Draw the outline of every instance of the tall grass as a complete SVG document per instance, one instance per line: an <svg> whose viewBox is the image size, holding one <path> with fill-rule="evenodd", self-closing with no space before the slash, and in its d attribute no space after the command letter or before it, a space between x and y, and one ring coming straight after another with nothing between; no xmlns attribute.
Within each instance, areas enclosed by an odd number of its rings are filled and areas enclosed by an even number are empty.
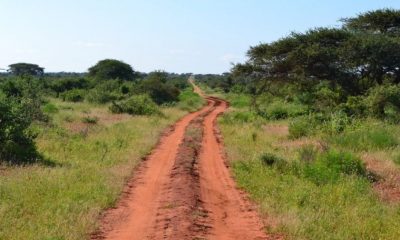
<svg viewBox="0 0 400 240"><path fill-rule="evenodd" d="M11 167L0 173L0 239L15 240L25 239L50 240L75 240L87 239L89 233L95 229L98 216L103 209L112 206L121 192L123 185L142 156L150 151L164 128L186 113L175 108L162 109L166 117L151 116L131 117L125 121L106 125L97 124L85 135L72 132L64 128L64 116L71 116L69 124L81 125L79 116L84 112L93 111L100 108L83 103L72 104L56 103L59 113L55 113L54 127L42 127L37 141L38 149L51 164ZM110 113L106 118L112 118Z"/></svg>

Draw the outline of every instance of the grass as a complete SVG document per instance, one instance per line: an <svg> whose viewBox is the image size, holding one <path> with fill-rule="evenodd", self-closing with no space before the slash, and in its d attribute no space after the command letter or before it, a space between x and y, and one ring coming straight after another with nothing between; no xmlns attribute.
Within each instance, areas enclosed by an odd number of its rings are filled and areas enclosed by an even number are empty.
<svg viewBox="0 0 400 240"><path fill-rule="evenodd" d="M200 97L197 93L194 93L192 88L188 88L181 92L181 93L179 96L179 100L178 107L182 110L190 112L193 112L201 108L205 103L204 99Z"/></svg>
<svg viewBox="0 0 400 240"><path fill-rule="evenodd" d="M103 209L113 206L122 189L123 185L142 156L148 153L157 141L160 134L164 128L175 121L187 112L174 108L166 108L162 110L166 117L152 116L137 116L114 119L115 115L110 114L105 107L83 103L68 103L51 100L58 112L52 111L54 119L53 126L38 126L39 135L37 142L38 149L50 164L37 164L33 165L8 167L0 172L0 239L14 240L21 239L59 240L86 239L89 233L95 229L98 217ZM89 114L99 117L98 123L87 129L86 135L68 128L72 126L77 127L81 126L81 118Z"/></svg>
<svg viewBox="0 0 400 240"><path fill-rule="evenodd" d="M399 130L395 126L387 124L379 123L372 123L368 122L360 125L353 129L347 129L341 134L335 135L330 137L330 140L333 144L344 147L349 148L356 151L360 151L377 150L388 149L396 147L400 144L399 134Z"/></svg>
<svg viewBox="0 0 400 240"><path fill-rule="evenodd" d="M287 125L288 121L271 122L265 121L261 124L259 120L244 122L226 121L230 113L219 121L228 157L231 163L233 173L240 187L244 188L259 205L269 224L267 231L283 233L290 239L397 239L400 234L400 205L385 203L381 201L373 190L371 183L363 171L356 153L352 153L351 146L347 147L338 143L339 151L329 151L314 149L307 145L318 140L317 136L305 137L295 140L290 140L288 135L270 134L265 125ZM336 177L331 181L324 181L332 176ZM383 147L393 146L390 141ZM333 142L331 148L337 146Z"/></svg>

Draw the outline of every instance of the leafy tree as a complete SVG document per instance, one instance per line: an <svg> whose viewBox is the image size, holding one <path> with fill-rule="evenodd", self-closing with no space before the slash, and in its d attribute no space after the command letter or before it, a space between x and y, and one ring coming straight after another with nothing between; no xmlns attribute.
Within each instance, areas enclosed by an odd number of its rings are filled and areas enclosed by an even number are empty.
<svg viewBox="0 0 400 240"><path fill-rule="evenodd" d="M370 11L361 14L356 17L352 18L345 18L341 20L344 22L344 27L350 30L355 31L359 31L371 33L376 34L390 34L400 36L400 10L388 9L379 9L381 10Z"/></svg>
<svg viewBox="0 0 400 240"><path fill-rule="evenodd" d="M19 76L29 75L32 76L42 76L44 73L44 68L41 67L35 64L25 63L17 63L9 65L9 69L8 71L13 74Z"/></svg>
<svg viewBox="0 0 400 240"><path fill-rule="evenodd" d="M154 102L161 104L169 102L174 102L179 100L178 97L180 92L179 89L172 85L167 84L167 77L168 75L164 72L157 71L149 74L147 78L142 81L140 87L142 91L150 95Z"/></svg>
<svg viewBox="0 0 400 240"><path fill-rule="evenodd" d="M98 80L108 80L113 79L130 80L134 80L136 76L136 74L133 69L130 65L118 60L110 59L106 59L100 61L95 65L90 68L89 69L89 76L94 78Z"/></svg>

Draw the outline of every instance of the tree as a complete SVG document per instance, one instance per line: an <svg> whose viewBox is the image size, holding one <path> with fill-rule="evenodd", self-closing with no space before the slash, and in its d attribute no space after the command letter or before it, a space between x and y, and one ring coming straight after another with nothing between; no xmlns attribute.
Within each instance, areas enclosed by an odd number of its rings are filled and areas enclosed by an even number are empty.
<svg viewBox="0 0 400 240"><path fill-rule="evenodd" d="M106 59L100 61L95 65L90 68L89 69L89 76L94 78L98 80L108 80L112 79L129 80L134 80L136 76L136 74L133 69L130 65L118 60L110 59Z"/></svg>
<svg viewBox="0 0 400 240"><path fill-rule="evenodd" d="M13 74L19 76L23 76L27 75L34 76L40 76L44 74L44 68L41 67L35 64L25 63L17 63L9 65L9 69L8 71Z"/></svg>
<svg viewBox="0 0 400 240"><path fill-rule="evenodd" d="M344 22L344 27L350 30L355 31L367 32L377 34L390 34L400 36L400 10L388 9L381 9L379 10L371 11L361 14L356 17L352 18L345 18L341 20Z"/></svg>

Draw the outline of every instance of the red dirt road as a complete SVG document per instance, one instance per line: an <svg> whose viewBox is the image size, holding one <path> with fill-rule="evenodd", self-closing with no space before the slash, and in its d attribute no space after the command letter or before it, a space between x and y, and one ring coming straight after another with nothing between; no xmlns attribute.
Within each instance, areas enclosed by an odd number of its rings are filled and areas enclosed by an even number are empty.
<svg viewBox="0 0 400 240"><path fill-rule="evenodd" d="M209 104L199 111L189 114L175 124L171 132L162 137L159 144L137 170L133 179L129 181L128 185L116 208L108 210L103 217L99 231L92 235L92 239L128 240L163 239L216 239L220 240L231 239L249 240L258 239L269 239L263 229L263 225L256 211L242 192L238 190L225 163L223 148L216 126L216 118L228 108L227 103L217 98L207 98Z"/></svg>

